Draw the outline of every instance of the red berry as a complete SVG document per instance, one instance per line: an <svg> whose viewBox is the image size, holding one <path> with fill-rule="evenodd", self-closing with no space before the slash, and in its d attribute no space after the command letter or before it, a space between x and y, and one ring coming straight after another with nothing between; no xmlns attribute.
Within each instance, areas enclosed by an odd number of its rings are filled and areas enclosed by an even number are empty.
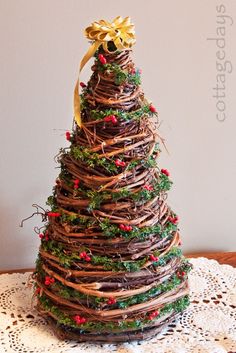
<svg viewBox="0 0 236 353"><path fill-rule="evenodd" d="M39 236L40 239L43 239L44 238L44 234L40 233Z"/></svg>
<svg viewBox="0 0 236 353"><path fill-rule="evenodd" d="M44 282L46 286L47 284L47 286L55 282L55 279L50 277L51 276L46 276L45 278L45 282Z"/></svg>
<svg viewBox="0 0 236 353"><path fill-rule="evenodd" d="M127 164L125 162L120 160L121 159L116 159L115 162L116 166L120 166L123 167Z"/></svg>
<svg viewBox="0 0 236 353"><path fill-rule="evenodd" d="M178 271L176 274L178 278L181 278L182 277L180 272Z"/></svg>
<svg viewBox="0 0 236 353"><path fill-rule="evenodd" d="M106 122L110 122L111 120L111 115L107 115L109 116L105 116L103 120Z"/></svg>
<svg viewBox="0 0 236 353"><path fill-rule="evenodd" d="M131 73L131 74L135 74L136 72L135 68L132 68Z"/></svg>
<svg viewBox="0 0 236 353"><path fill-rule="evenodd" d="M113 122L111 123L116 124L118 121L115 115L109 115L103 118L105 119L102 119L106 122Z"/></svg>
<svg viewBox="0 0 236 353"><path fill-rule="evenodd" d="M152 320L159 315L159 312L157 311L155 311L150 314L149 315L149 320Z"/></svg>
<svg viewBox="0 0 236 353"><path fill-rule="evenodd" d="M79 315L75 315L74 318L73 318L77 325L78 324L79 325L84 323L88 320L86 318L82 317Z"/></svg>
<svg viewBox="0 0 236 353"><path fill-rule="evenodd" d="M41 288L39 286L35 291L36 296L38 294L40 294L41 290Z"/></svg>
<svg viewBox="0 0 236 353"><path fill-rule="evenodd" d="M181 275L184 277L186 274L186 272L182 271Z"/></svg>
<svg viewBox="0 0 236 353"><path fill-rule="evenodd" d="M173 224L177 224L179 220L179 217L178 216L172 217L171 216L167 219Z"/></svg>
<svg viewBox="0 0 236 353"><path fill-rule="evenodd" d="M153 191L153 186L149 185L144 185L143 188L149 191Z"/></svg>
<svg viewBox="0 0 236 353"><path fill-rule="evenodd" d="M119 227L121 230L128 231L132 231L133 227L132 229L132 226L128 225L120 224Z"/></svg>
<svg viewBox="0 0 236 353"><path fill-rule="evenodd" d="M107 302L109 305L112 305L116 303L116 299L112 297L110 297Z"/></svg>
<svg viewBox="0 0 236 353"><path fill-rule="evenodd" d="M121 230L125 230L125 225L124 224L120 224L119 227Z"/></svg>
<svg viewBox="0 0 236 353"><path fill-rule="evenodd" d="M99 60L102 65L106 64L107 62L106 58L103 56L105 55L99 54L98 57Z"/></svg>
<svg viewBox="0 0 236 353"><path fill-rule="evenodd" d="M90 262L91 261L91 257L87 255L85 257L85 261Z"/></svg>
<svg viewBox="0 0 236 353"><path fill-rule="evenodd" d="M76 189L80 188L79 187L80 180L79 179L75 179L74 182L74 188Z"/></svg>
<svg viewBox="0 0 236 353"><path fill-rule="evenodd" d="M60 217L61 214L58 212L49 212L46 214L50 217Z"/></svg>
<svg viewBox="0 0 236 353"><path fill-rule="evenodd" d="M158 261L158 257L157 257L152 254L151 254L149 258L150 258L150 260L154 262Z"/></svg>
<svg viewBox="0 0 236 353"><path fill-rule="evenodd" d="M150 104L149 109L152 113L155 113L156 112L156 108L152 105L151 106Z"/></svg>
<svg viewBox="0 0 236 353"><path fill-rule="evenodd" d="M87 85L83 82L80 82L80 86L83 88L87 87L85 86Z"/></svg>
<svg viewBox="0 0 236 353"><path fill-rule="evenodd" d="M81 322L81 317L79 315L75 315L74 317L74 321L78 324L82 323Z"/></svg>
<svg viewBox="0 0 236 353"><path fill-rule="evenodd" d="M176 216L174 218L174 222L176 225L179 221L179 218L180 217Z"/></svg>
<svg viewBox="0 0 236 353"><path fill-rule="evenodd" d="M114 124L116 124L118 121L115 115L112 115L111 122Z"/></svg>
<svg viewBox="0 0 236 353"><path fill-rule="evenodd" d="M87 255L87 253L85 252L81 252L79 256L80 256L81 259L86 257Z"/></svg>
<svg viewBox="0 0 236 353"><path fill-rule="evenodd" d="M67 131L66 134L66 138L69 142L71 138L71 135L69 131Z"/></svg>
<svg viewBox="0 0 236 353"><path fill-rule="evenodd" d="M168 170L166 169L161 169L161 173L166 175L167 176L171 175L170 174Z"/></svg>

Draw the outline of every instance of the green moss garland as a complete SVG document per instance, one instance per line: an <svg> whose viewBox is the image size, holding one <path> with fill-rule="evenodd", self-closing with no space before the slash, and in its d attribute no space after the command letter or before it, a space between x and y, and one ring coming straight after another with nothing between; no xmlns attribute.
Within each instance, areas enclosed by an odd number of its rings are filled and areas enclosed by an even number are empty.
<svg viewBox="0 0 236 353"><path fill-rule="evenodd" d="M173 276L162 283L144 293L138 294L124 300L120 300L118 299L116 303L112 305L112 308L119 308L123 309L129 307L133 305L142 303L147 301L161 294L166 292L171 291L181 284L183 279L179 278L175 273ZM62 298L69 299L73 298L77 299L86 300L92 308L97 309L101 309L101 308L107 300L106 298L95 297L93 296L88 296L72 288L68 287L64 285L61 282L57 281L51 285L52 289L55 289ZM181 272L184 271L186 275L191 269L191 264L186 260L184 260L178 270Z"/></svg>
<svg viewBox="0 0 236 353"><path fill-rule="evenodd" d="M107 220L102 221L99 225L102 230L104 235L108 237L113 238L118 236L122 236L126 239L131 239L136 238L140 240L146 240L150 235L155 234L162 238L170 237L177 229L177 225L173 224L170 222L166 223L163 227L159 224L153 226L147 227L139 228L135 226L133 228L130 232L125 232L115 225L110 223L109 219L105 219Z"/></svg>
<svg viewBox="0 0 236 353"><path fill-rule="evenodd" d="M115 259L105 256L91 255L91 264L96 265L102 265L105 270L110 270L116 272L122 271L129 272L134 272L139 271L142 267L149 259L149 257L145 257L139 260L131 261L115 261ZM66 268L70 268L76 260L76 262L84 261L81 259L79 254L84 251L89 252L89 248L85 247L81 247L78 253L66 254L65 251L66 250L63 244L57 241L51 240L47 241L42 241L42 248L46 251L58 258L60 263ZM175 257L181 257L182 253L181 249L177 247L173 247L170 251L158 260L153 262L153 266L165 266L168 261ZM154 251L153 254L158 257L161 254L157 251Z"/></svg>
<svg viewBox="0 0 236 353"><path fill-rule="evenodd" d="M101 120L105 117L110 115L114 115L119 119L124 121L139 120L145 115L148 115L153 116L155 113L150 112L150 105L145 105L140 108L136 110L128 112L121 110L116 109L96 110L91 110L90 113L92 119L97 120Z"/></svg>
<svg viewBox="0 0 236 353"><path fill-rule="evenodd" d="M152 200L155 196L160 195L161 192L165 192L169 191L172 185L172 181L164 174L160 173L159 179L154 181L150 186L152 186L152 190L147 190L144 188L137 192L132 192L126 188L122 188L119 192L113 192L113 193L93 191L89 190L84 192L81 188L79 191L83 192L86 197L90 198L89 210L98 209L103 201L105 201L111 198L114 202L123 199L130 199L138 203L143 203L147 201Z"/></svg>
<svg viewBox="0 0 236 353"><path fill-rule="evenodd" d="M86 331L103 332L110 331L121 331L127 329L139 329L143 328L151 322L155 322L157 320L161 317L173 311L177 313L184 311L190 303L189 296L185 296L171 303L165 305L161 308L157 317L151 320L148 318L141 319L137 319L132 321L123 321L106 323L102 322L96 322L88 321L82 324L78 325L75 322L73 318L63 313L58 307L53 304L53 302L44 295L39 296L39 300L43 308L47 311L52 313L56 318L58 323L67 326L78 329L80 329L82 333Z"/></svg>

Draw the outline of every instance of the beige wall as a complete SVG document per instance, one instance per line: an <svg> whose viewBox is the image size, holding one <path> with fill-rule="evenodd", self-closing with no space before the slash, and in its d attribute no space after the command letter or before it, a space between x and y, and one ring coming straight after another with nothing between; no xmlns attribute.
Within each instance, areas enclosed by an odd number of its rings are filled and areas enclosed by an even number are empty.
<svg viewBox="0 0 236 353"><path fill-rule="evenodd" d="M81 31L92 21L100 18L111 19L118 15L130 15L136 24L137 42L135 49L135 59L137 66L143 69L143 87L146 94L158 108L162 122L160 130L166 141L170 154L162 153L161 166L169 169L175 184L169 196L169 202L181 218L180 224L185 251L210 250L236 250L235 233L236 223L235 210L236 161L235 157L236 111L235 99L236 85L235 73L236 57L236 23L232 24L231 17L223 17L223 10L236 21L236 1L210 0L201 1L193 0L106 1L77 0L0 0L0 38L1 48L0 61L1 173L0 177L1 199L1 231L0 268L32 267L36 257L39 241L33 230L34 225L40 224L40 217L28 221L23 229L19 228L20 220L31 213L31 203L43 204L50 192L58 171L53 159L60 147L65 145L64 132L72 126L72 95L78 64L88 45ZM217 91L226 97L222 99L212 98L218 74L221 69L223 75L218 78L221 82L225 78L225 88ZM225 108L226 119L222 122L217 119L217 102L219 110ZM219 23L221 41L206 39L216 38L217 14ZM217 59L216 55L223 57L223 51L217 55L217 45L224 47L225 59ZM83 80L87 80L90 71L88 67L82 75Z"/></svg>

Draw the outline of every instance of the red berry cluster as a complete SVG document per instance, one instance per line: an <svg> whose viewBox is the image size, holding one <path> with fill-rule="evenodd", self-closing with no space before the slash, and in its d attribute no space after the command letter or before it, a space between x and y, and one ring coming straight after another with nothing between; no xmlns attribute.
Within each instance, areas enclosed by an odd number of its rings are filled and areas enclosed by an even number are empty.
<svg viewBox="0 0 236 353"><path fill-rule="evenodd" d="M170 174L168 170L166 169L161 169L161 173L167 176L167 178Z"/></svg>
<svg viewBox="0 0 236 353"><path fill-rule="evenodd" d="M116 159L115 162L116 166L124 167L126 164L125 162L120 160L121 159Z"/></svg>
<svg viewBox="0 0 236 353"><path fill-rule="evenodd" d="M47 212L48 217L59 217L62 215L58 212Z"/></svg>
<svg viewBox="0 0 236 353"><path fill-rule="evenodd" d="M75 321L77 325L83 324L87 321L86 318L82 317L79 315L75 315L74 317L74 321Z"/></svg>
<svg viewBox="0 0 236 353"><path fill-rule="evenodd" d="M175 274L177 274L177 277L181 279L182 278L186 275L186 272L184 271L179 272L181 271L179 271Z"/></svg>
<svg viewBox="0 0 236 353"><path fill-rule="evenodd" d="M39 236L40 239L45 239L43 240L48 241L49 240L49 236L47 231L44 233L40 233Z"/></svg>
<svg viewBox="0 0 236 353"><path fill-rule="evenodd" d="M152 254L151 254L149 258L150 258L151 261L155 262L159 260L159 258Z"/></svg>
<svg viewBox="0 0 236 353"><path fill-rule="evenodd" d="M37 289L36 287L35 294L36 295L40 294L41 290L41 288L39 286Z"/></svg>
<svg viewBox="0 0 236 353"><path fill-rule="evenodd" d="M80 258L86 260L84 261L90 262L91 261L91 257L84 251L85 252L82 252L79 254Z"/></svg>
<svg viewBox="0 0 236 353"><path fill-rule="evenodd" d="M120 223L119 228L124 231L129 231L127 232L132 231L133 228L131 227L133 226L121 224Z"/></svg>
<svg viewBox="0 0 236 353"><path fill-rule="evenodd" d="M116 299L112 297L110 297L107 302L108 305L112 305L116 303Z"/></svg>
<svg viewBox="0 0 236 353"><path fill-rule="evenodd" d="M147 185L147 184L143 186L143 188L149 191L153 191L153 186L151 185Z"/></svg>
<svg viewBox="0 0 236 353"><path fill-rule="evenodd" d="M151 106L150 104L149 109L152 113L155 113L156 112L156 108L152 105Z"/></svg>
<svg viewBox="0 0 236 353"><path fill-rule="evenodd" d="M71 139L71 135L69 131L67 131L66 134L66 140L70 141Z"/></svg>
<svg viewBox="0 0 236 353"><path fill-rule="evenodd" d="M179 217L177 216L173 217L169 216L168 218L169 222L171 222L173 224L177 224L179 221Z"/></svg>
<svg viewBox="0 0 236 353"><path fill-rule="evenodd" d="M142 71L141 69L137 69L137 70L134 68L132 68L130 72L131 74L135 74L136 72L141 75Z"/></svg>
<svg viewBox="0 0 236 353"><path fill-rule="evenodd" d="M79 187L80 180L79 179L75 179L74 182L74 189L78 189Z"/></svg>
<svg viewBox="0 0 236 353"><path fill-rule="evenodd" d="M87 85L83 82L80 82L80 84L81 88L85 88L86 86Z"/></svg>
<svg viewBox="0 0 236 353"><path fill-rule="evenodd" d="M103 118L105 119L102 119L106 122L113 122L111 123L116 124L118 121L116 116L114 115L109 115Z"/></svg>
<svg viewBox="0 0 236 353"><path fill-rule="evenodd" d="M107 61L104 55L100 54L98 55L98 59L102 65L106 64L107 62Z"/></svg>
<svg viewBox="0 0 236 353"><path fill-rule="evenodd" d="M149 315L149 320L152 320L159 315L159 312L157 311L155 311L150 314Z"/></svg>
<svg viewBox="0 0 236 353"><path fill-rule="evenodd" d="M46 276L45 279L44 283L47 287L48 286L54 283L55 281L55 279L49 276Z"/></svg>

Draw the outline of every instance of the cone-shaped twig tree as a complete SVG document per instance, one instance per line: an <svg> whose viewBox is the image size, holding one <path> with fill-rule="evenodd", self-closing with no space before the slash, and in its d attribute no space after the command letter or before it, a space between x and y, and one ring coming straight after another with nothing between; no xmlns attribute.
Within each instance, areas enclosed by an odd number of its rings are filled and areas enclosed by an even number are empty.
<svg viewBox="0 0 236 353"><path fill-rule="evenodd" d="M52 209L45 214L46 222L44 231L40 234L41 242L35 275L38 309L52 324L60 337L86 341L114 342L144 339L155 335L168 323L186 308L189 302L188 294L187 273L191 267L181 253L177 216L166 203L167 193L172 183L169 178L169 172L165 169L160 169L157 162L160 151L160 139L156 128L157 112L153 105L146 100L140 86L140 71L134 65L131 58L131 40L125 44L125 37L129 36L133 26L129 23L117 30L110 24L106 24L111 33L99 44L97 39L92 42L95 60L92 69L93 73L87 85L81 83L80 108L82 125L79 117L72 131L65 134L70 143L69 147L61 150L58 158L61 165L61 171L56 182L53 195L47 200ZM90 30L105 32L104 21L96 23L97 28L87 28L87 37L92 38L88 34ZM118 24L122 27L123 19L117 18Z"/></svg>

